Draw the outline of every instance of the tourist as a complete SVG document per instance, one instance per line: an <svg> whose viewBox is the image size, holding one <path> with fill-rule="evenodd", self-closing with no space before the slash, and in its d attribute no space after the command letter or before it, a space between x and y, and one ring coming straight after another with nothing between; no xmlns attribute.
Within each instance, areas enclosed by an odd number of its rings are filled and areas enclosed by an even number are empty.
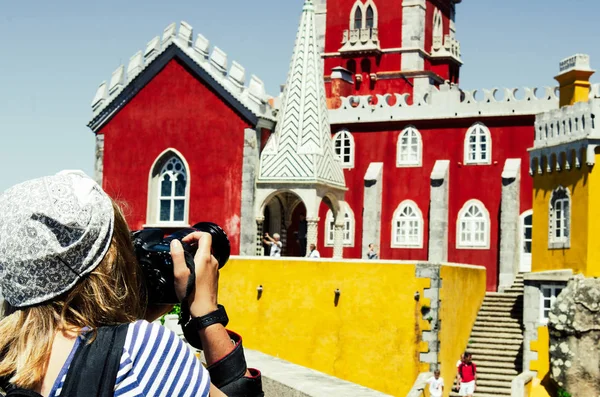
<svg viewBox="0 0 600 397"><path fill-rule="evenodd" d="M460 387L460 382L459 378L458 369L461 363L463 363L464 359L464 353L461 353L460 357L456 364L456 375L454 381L454 385L455 385L454 389L457 393L459 391Z"/></svg>
<svg viewBox="0 0 600 397"><path fill-rule="evenodd" d="M316 245L312 243L310 245L310 252L308 256L310 258L320 258L320 254L318 250L316 249Z"/></svg>
<svg viewBox="0 0 600 397"><path fill-rule="evenodd" d="M263 239L263 243L268 245L269 247L270 245L270 256L273 257L281 257L282 246L282 242L280 240L280 236L278 233L274 233L272 238L269 234L270 233L265 233L265 238Z"/></svg>
<svg viewBox="0 0 600 397"><path fill-rule="evenodd" d="M181 396L185 395L204 396L242 395L262 396L258 371L246 370L234 374L230 368L247 368L241 353L241 338L222 326L222 308L217 309L218 262L211 254L212 236L198 231L186 236L183 240L198 247L195 257L195 282L188 283L190 276L182 244L175 239L171 245L176 295L190 312L195 324L188 328L201 343L208 366L208 371L184 342L171 331L153 321L173 308L167 305L147 307L143 274L134 253L129 229L120 208L93 180L81 172L69 171L15 185L0 195L0 281L5 302L5 317L0 322L0 388L12 390L15 395L65 397L90 395L99 396ZM221 391L211 384L211 377L218 384L225 378ZM244 389L244 393L230 394L231 386ZM248 382L253 382L252 390L248 390ZM233 361L225 366L222 361Z"/></svg>
<svg viewBox="0 0 600 397"><path fill-rule="evenodd" d="M376 251L375 246L372 242L368 247L369 249L367 253L367 259L372 260L380 259Z"/></svg>
<svg viewBox="0 0 600 397"><path fill-rule="evenodd" d="M472 357L471 353L465 352L463 358L463 362L459 365L458 369L458 373L460 385L459 394L461 396L472 397L475 391L476 387L476 365L472 361Z"/></svg>
<svg viewBox="0 0 600 397"><path fill-rule="evenodd" d="M440 373L439 369L434 371L434 376L430 378L426 381L429 386L430 397L441 397L443 396L444 384L443 378L440 377Z"/></svg>
<svg viewBox="0 0 600 397"><path fill-rule="evenodd" d="M298 226L297 239L298 244L299 242L300 248L300 257L306 257L307 239L307 223L306 218L304 214L300 214L300 218Z"/></svg>

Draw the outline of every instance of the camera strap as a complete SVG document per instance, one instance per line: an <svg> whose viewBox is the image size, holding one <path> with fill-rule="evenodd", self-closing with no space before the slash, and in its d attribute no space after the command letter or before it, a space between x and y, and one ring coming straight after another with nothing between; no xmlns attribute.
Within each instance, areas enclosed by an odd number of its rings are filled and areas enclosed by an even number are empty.
<svg viewBox="0 0 600 397"><path fill-rule="evenodd" d="M184 251L185 261L187 266L190 271L190 274L188 278L185 297L182 300L180 305L181 309L180 316L178 324L182 326L182 327L189 322L191 315L189 305L189 298L195 289L195 282L196 278L195 271L195 264L193 255L189 251Z"/></svg>

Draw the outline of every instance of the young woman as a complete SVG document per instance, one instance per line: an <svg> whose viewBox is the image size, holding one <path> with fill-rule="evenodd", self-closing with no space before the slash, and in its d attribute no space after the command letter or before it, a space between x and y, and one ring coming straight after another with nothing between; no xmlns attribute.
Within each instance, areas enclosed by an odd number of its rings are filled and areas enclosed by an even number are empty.
<svg viewBox="0 0 600 397"><path fill-rule="evenodd" d="M82 336L96 333L101 327L129 323L114 387L114 396L219 396L224 394L211 384L209 374L191 350L172 332L159 325L148 323L168 311L171 307L147 308L141 271L134 256L129 230L120 209L92 179L79 172L63 172L56 175L25 182L9 189L0 196L0 282L4 298L7 303L6 317L0 321L0 376L17 387L34 391L45 397L59 396L73 356L81 344ZM188 299L191 317L202 317L217 311L218 263L211 254L211 238L209 234L197 232L187 236L184 241L199 245L195 258L195 289ZM197 330L209 369L242 345L240 337L225 330L223 325L216 323ZM185 263L183 247L176 239L171 245L176 288L179 297L185 297L189 271ZM260 372L247 369L244 377L260 385Z"/></svg>

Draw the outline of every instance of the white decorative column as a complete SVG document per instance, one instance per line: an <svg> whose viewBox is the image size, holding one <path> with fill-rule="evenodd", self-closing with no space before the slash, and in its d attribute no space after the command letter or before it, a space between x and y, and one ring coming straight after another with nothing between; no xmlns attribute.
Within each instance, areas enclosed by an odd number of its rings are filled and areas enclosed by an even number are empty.
<svg viewBox="0 0 600 397"><path fill-rule="evenodd" d="M428 261L435 263L447 262L448 258L448 227L449 205L449 160L437 160L432 171L430 179L430 215L429 228Z"/></svg>
<svg viewBox="0 0 600 397"><path fill-rule="evenodd" d="M424 71L425 37L426 11L426 0L403 0L402 5L403 9L402 24L402 48L401 71ZM413 78L413 99L415 103L421 102L427 93L431 93L433 87L428 76L424 74Z"/></svg>
<svg viewBox="0 0 600 397"><path fill-rule="evenodd" d="M256 231L257 229L256 238L256 248L255 255L258 256L264 256L263 241L263 231L264 217L260 217L262 218L256 218Z"/></svg>
<svg viewBox="0 0 600 397"><path fill-rule="evenodd" d="M307 217L307 252L309 252L310 243L311 244L315 244L315 246L317 246L318 236L318 218L312 218L308 219Z"/></svg>
<svg viewBox="0 0 600 397"><path fill-rule="evenodd" d="M371 163L366 172L364 178L363 230L362 231L362 258L366 260L366 255L368 251L368 246L372 243L380 247L382 196L382 185L383 163Z"/></svg>
<svg viewBox="0 0 600 397"><path fill-rule="evenodd" d="M521 240L519 231L520 207L520 179L521 159L506 159L502 175L502 190L500 214L500 226L499 281L499 291L512 286L519 269L519 261L522 248L519 243Z"/></svg>
<svg viewBox="0 0 600 397"><path fill-rule="evenodd" d="M257 224L255 221L254 206L256 183L256 178L259 156L257 133L254 129L245 129L244 134L243 163L242 178L240 222L240 254L248 256L256 255L256 228Z"/></svg>
<svg viewBox="0 0 600 397"><path fill-rule="evenodd" d="M98 184L102 187L103 175L103 168L104 146L104 134L96 134L96 138L95 161L95 179Z"/></svg>

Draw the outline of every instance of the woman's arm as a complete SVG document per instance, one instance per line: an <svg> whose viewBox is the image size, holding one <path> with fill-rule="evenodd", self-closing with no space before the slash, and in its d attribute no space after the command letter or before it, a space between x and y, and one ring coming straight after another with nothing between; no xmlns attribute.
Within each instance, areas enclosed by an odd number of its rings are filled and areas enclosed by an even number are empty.
<svg viewBox="0 0 600 397"><path fill-rule="evenodd" d="M201 317L214 312L218 309L217 303L218 291L219 264L211 253L212 237L209 233L195 232L182 239L187 243L196 243L198 247L194 260L195 264L195 289L188 298L191 317ZM223 360L241 360L240 364L242 365L240 375L260 381L260 372L247 370L242 353L241 338L236 334L228 332L223 325L217 323L197 331L200 339L209 370L219 367L219 363ZM177 293L180 298L185 296L187 284L190 272L185 262L183 247L179 241L173 240L171 247L171 252L173 259Z"/></svg>

